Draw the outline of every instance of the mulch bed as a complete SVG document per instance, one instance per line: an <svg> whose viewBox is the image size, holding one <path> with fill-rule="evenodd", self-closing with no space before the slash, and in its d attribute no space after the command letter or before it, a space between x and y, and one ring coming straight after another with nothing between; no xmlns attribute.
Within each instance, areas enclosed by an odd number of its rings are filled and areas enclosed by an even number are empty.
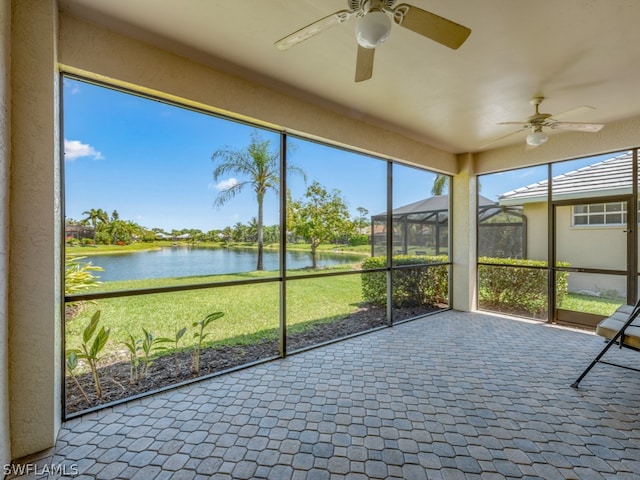
<svg viewBox="0 0 640 480"><path fill-rule="evenodd" d="M154 391L261 360L279 356L279 346L278 339L253 344L218 347L201 350L199 374L192 372L192 360L193 352L188 351L162 356L154 360L145 378L138 379L135 383L130 383L130 373L129 362L117 361L99 368L99 375L103 394L102 398L97 398L94 383L90 373L79 375L76 378L89 399L89 404L73 379L67 375L65 380L66 384L65 406L67 415L73 414L96 407ZM326 323L317 324L302 332L287 335L287 351L291 352L369 330L386 325L385 309L373 307L360 309L349 317ZM394 322L423 315L441 309L437 307L394 309Z"/></svg>

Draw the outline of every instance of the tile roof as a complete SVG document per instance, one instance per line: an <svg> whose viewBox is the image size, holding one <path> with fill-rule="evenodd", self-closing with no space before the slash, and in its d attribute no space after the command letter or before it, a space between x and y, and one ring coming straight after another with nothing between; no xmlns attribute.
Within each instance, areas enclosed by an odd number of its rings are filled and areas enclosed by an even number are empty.
<svg viewBox="0 0 640 480"><path fill-rule="evenodd" d="M607 196L621 194L630 194L632 185L632 154L628 152L623 154L552 178L552 186L554 199L574 199L590 197ZM544 180L499 195L499 204L508 205L547 201L548 181Z"/></svg>
<svg viewBox="0 0 640 480"><path fill-rule="evenodd" d="M449 196L446 194L442 195L437 195L398 207L392 210L392 215L405 215L409 214L420 213L444 211L448 211L449 207ZM479 206L493 205L495 203L487 198L479 195ZM382 217L386 216L386 211L373 216L376 217Z"/></svg>

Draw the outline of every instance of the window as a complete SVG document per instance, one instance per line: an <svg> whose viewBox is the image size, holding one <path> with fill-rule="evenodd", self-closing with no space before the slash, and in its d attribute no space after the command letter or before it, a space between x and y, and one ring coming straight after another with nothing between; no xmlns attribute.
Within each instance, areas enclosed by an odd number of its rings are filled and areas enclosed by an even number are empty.
<svg viewBox="0 0 640 480"><path fill-rule="evenodd" d="M627 217L627 208L625 202L612 202L610 203L604 203L581 205L577 205L573 207L572 222L572 227L595 226L622 226L626 225Z"/></svg>
<svg viewBox="0 0 640 480"><path fill-rule="evenodd" d="M429 189L438 176L424 170L396 165L389 161L204 112L66 77L64 83L65 328L64 341L66 357L65 416L171 386L276 357L448 307L449 202L443 201L426 219L409 217L392 264L387 258L386 245L393 236L373 221L389 210L392 170L398 183L392 208L430 197ZM372 239L377 234L385 248L374 252ZM388 284L393 277L393 309L388 301Z"/></svg>

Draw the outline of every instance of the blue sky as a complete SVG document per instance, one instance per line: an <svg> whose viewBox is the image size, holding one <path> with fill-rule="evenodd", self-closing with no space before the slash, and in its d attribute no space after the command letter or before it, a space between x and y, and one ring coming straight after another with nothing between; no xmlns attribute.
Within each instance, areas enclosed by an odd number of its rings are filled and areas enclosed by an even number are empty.
<svg viewBox="0 0 640 480"><path fill-rule="evenodd" d="M220 190L238 180L231 175L214 183L212 153L223 148L241 150L248 145L255 127L232 122L209 115L66 78L64 82L65 208L66 217L79 220L85 217L82 212L99 207L110 214L116 209L121 219L131 220L147 228L177 229L196 228L206 232L240 222L247 223L257 212L253 192L247 189L221 207L213 207ZM316 180L329 190L337 189L347 201L353 216L361 206L373 214L385 212L386 162L350 152L290 137L289 142L296 145L287 158L306 172L307 184L299 177L291 177L287 182L294 199L301 198L308 184ZM435 174L394 164L394 207L429 197ZM545 178L546 166L482 177L480 193L495 200L499 194ZM265 224L278 224L277 196L270 192L265 201ZM280 145L277 133L260 130L262 138L270 141L274 153Z"/></svg>
<svg viewBox="0 0 640 480"><path fill-rule="evenodd" d="M101 208L110 214L116 209L121 219L131 220L148 228L176 229L195 228L205 231L224 228L239 222L246 223L257 214L254 193L247 189L221 207L215 207L214 202L221 189L238 180L232 175L214 182L212 154L219 149L228 148L240 151L248 145L255 127L228 121L217 117L66 78L64 84L65 212L67 218L82 220L84 211ZM289 137L290 144L296 144L289 152L288 160L303 170L307 176L306 185L301 177L292 177L287 181L294 199L300 199L310 182L317 181L328 190L338 189L349 205L352 215L356 215L358 207L366 208L371 214L385 212L386 162L343 150L295 138ZM429 196L435 174L399 165L394 171L395 183L404 187L395 189L394 201L396 205L403 205ZM277 224L279 218L277 196L271 191L265 199L265 224ZM260 130L261 137L270 141L274 153L279 147L279 138L276 133Z"/></svg>

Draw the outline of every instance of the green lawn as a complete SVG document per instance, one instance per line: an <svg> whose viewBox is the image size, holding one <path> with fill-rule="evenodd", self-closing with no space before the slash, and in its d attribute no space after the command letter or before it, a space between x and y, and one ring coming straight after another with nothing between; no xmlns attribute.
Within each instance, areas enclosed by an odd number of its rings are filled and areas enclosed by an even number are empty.
<svg viewBox="0 0 640 480"><path fill-rule="evenodd" d="M257 248L256 243L244 242L238 243L204 242L193 243L187 242L155 241L153 242L136 242L126 245L94 245L85 246L81 245L67 246L65 252L67 256L87 256L104 254L127 253L149 250L155 250L166 247L170 247L176 244L187 246L196 246L200 248ZM343 253L366 255L371 255L371 245L348 246L350 245L321 244L318 248L318 252ZM291 243L286 246L287 250L305 251L310 252L310 245L305 243ZM265 244L265 250L279 250L279 243Z"/></svg>
<svg viewBox="0 0 640 480"><path fill-rule="evenodd" d="M206 341L211 344L249 344L265 339L277 338L279 334L279 282L191 290L179 292L123 297L87 302L82 313L66 322L66 348L79 348L83 330L96 310L101 310L101 324L111 329L111 335L105 351L109 356L126 356L126 350L123 344L130 334L137 338L142 338L142 327L157 337L172 337L179 328L189 327L180 344L183 348L195 344L192 324L217 311L224 312L224 316L209 326L207 330L210 334ZM347 316L356 310L361 299L361 276L356 274L331 277L304 279L288 282L287 318L289 331L306 328L310 322L326 321ZM124 290L194 283L194 278L110 282L100 285L100 291L115 290ZM197 281L226 281L274 276L273 272L253 272L233 275L219 275L206 278L198 276Z"/></svg>
<svg viewBox="0 0 640 480"><path fill-rule="evenodd" d="M569 293L563 300L559 307L563 309L606 316L610 316L621 305L626 304L626 299L621 297L611 298L598 297L573 293Z"/></svg>
<svg viewBox="0 0 640 480"><path fill-rule="evenodd" d="M193 323L201 320L213 312L223 312L224 316L207 327L209 345L245 345L279 337L280 282L273 282L190 290L178 292L113 298L87 302L79 315L66 321L66 349L79 349L83 330L96 310L101 310L101 324L112 331L104 353L110 357L124 358L128 355L124 342L132 335L136 338L142 338L144 328L156 337L173 337L177 330L187 326L187 333L180 342L180 348L190 348L195 344ZM312 324L347 317L358 309L362 301L361 274L303 279L287 282L287 326L289 334L307 328ZM279 272L262 271L233 274L182 278L169 278L108 282L93 287L94 292L123 291L197 284L202 283L274 278ZM569 293L565 298L559 308L608 316L625 300L621 298L604 298ZM75 247L68 250L80 254L92 251L110 253L124 247ZM354 266L341 266L321 271L350 271ZM293 276L308 274L308 269L286 273Z"/></svg>

